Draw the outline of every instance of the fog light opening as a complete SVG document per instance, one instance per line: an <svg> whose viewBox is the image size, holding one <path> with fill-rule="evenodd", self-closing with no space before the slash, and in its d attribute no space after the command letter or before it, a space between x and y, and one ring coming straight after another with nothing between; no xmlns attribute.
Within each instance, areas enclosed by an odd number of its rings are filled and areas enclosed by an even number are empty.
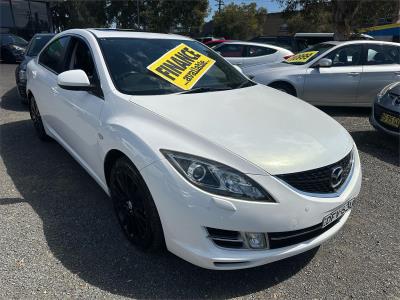
<svg viewBox="0 0 400 300"><path fill-rule="evenodd" d="M252 233L250 232L245 234L246 235L246 239L249 247L253 249L263 249L267 248L267 245L265 235L264 233Z"/></svg>

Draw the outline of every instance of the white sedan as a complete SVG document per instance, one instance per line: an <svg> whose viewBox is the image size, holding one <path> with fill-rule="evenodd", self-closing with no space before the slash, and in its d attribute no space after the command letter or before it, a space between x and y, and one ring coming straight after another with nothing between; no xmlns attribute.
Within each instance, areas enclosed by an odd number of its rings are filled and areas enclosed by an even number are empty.
<svg viewBox="0 0 400 300"><path fill-rule="evenodd" d="M291 51L284 48L272 45L259 43L236 41L231 42L226 42L213 47L214 50L216 51L226 59L233 64L239 66L243 68L250 66L261 65L266 65L281 62L290 57L294 55Z"/></svg>
<svg viewBox="0 0 400 300"><path fill-rule="evenodd" d="M359 194L361 183L361 168L357 149L349 133L333 119L314 107L289 95L251 81L208 47L184 36L95 29L77 29L63 32L54 37L35 59L27 65L27 90L32 121L40 139L55 139L76 159L112 199L118 219L126 236L137 248L147 251L159 250L166 246L169 251L194 264L208 269L235 269L253 267L289 257L316 247L337 233L349 217L354 198Z"/></svg>

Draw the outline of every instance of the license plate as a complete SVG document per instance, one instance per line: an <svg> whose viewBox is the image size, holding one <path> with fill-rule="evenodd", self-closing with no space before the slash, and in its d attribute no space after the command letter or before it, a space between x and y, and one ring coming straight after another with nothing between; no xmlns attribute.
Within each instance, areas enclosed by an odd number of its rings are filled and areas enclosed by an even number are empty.
<svg viewBox="0 0 400 300"><path fill-rule="evenodd" d="M382 113L380 117L380 121L386 124L396 128L400 128L400 118L390 115L386 113Z"/></svg>
<svg viewBox="0 0 400 300"><path fill-rule="evenodd" d="M327 226L344 215L346 212L352 208L352 206L354 199L351 199L339 207L337 208L328 215L323 218L322 227L323 228Z"/></svg>

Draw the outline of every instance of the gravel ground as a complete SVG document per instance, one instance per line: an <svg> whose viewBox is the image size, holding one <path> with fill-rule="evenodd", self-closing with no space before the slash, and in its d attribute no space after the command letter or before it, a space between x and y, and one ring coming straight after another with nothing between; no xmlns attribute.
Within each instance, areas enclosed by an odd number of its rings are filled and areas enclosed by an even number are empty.
<svg viewBox="0 0 400 300"><path fill-rule="evenodd" d="M113 213L110 201L104 193L76 162L55 142L42 143L36 137L27 112L27 107L21 104L14 83L14 65L2 64L1 68L0 161L0 299L65 298L236 298L263 299L400 299L400 195L399 140L378 133L368 123L369 109L323 109L350 131L360 151L363 170L363 187L349 220L341 232L334 238L319 248L298 256L265 266L252 269L228 272L204 270L191 265L169 253L148 256L136 251L123 237Z"/></svg>

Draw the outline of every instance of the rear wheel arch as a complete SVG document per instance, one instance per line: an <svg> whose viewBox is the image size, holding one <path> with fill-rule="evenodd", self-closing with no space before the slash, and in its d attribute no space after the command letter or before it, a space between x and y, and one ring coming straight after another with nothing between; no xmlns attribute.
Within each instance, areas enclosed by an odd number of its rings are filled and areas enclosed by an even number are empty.
<svg viewBox="0 0 400 300"><path fill-rule="evenodd" d="M268 86L285 92L291 95L296 96L297 96L297 92L296 89L293 84L290 83L286 81L275 81L269 84L268 85Z"/></svg>

